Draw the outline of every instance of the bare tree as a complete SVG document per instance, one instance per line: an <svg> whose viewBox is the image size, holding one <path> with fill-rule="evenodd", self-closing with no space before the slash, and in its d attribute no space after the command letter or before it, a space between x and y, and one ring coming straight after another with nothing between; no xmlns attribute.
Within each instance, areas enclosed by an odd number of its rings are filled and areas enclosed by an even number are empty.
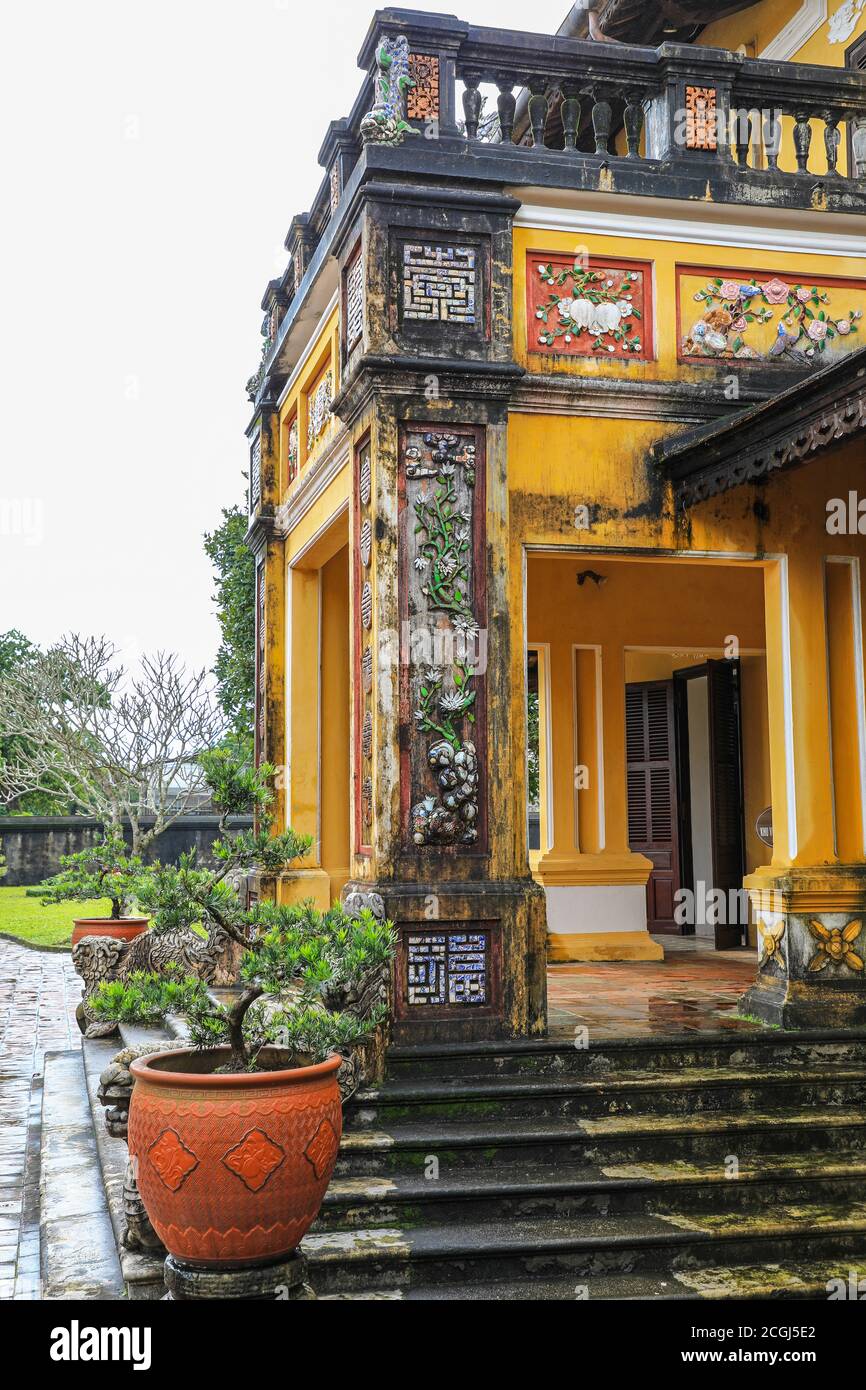
<svg viewBox="0 0 866 1390"><path fill-rule="evenodd" d="M197 757L220 741L226 727L207 673L189 671L176 655L161 652L142 660L138 673L127 673L119 662L116 648L106 638L72 635L38 656L23 670L0 678L0 737L15 737L13 761L0 764L0 805L7 805L26 792L50 789L119 833L125 821L131 826L133 853L138 853L180 816L196 804L206 783Z"/></svg>

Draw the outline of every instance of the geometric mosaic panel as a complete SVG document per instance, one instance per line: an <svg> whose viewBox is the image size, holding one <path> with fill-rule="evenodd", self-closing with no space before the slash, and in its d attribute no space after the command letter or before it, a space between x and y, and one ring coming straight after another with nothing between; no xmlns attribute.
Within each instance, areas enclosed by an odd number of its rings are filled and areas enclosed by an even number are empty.
<svg viewBox="0 0 866 1390"><path fill-rule="evenodd" d="M407 935L407 985L409 1006L482 1005L488 1003L488 936L484 933L462 932L439 932Z"/></svg>
<svg viewBox="0 0 866 1390"><path fill-rule="evenodd" d="M433 54L409 53L409 71L414 80L414 86L407 91L407 120L431 120L439 117L440 84L440 71L439 58Z"/></svg>
<svg viewBox="0 0 866 1390"><path fill-rule="evenodd" d="M717 93L714 87L687 86L685 90L686 108L686 147L692 149L716 151L718 147L717 114Z"/></svg>
<svg viewBox="0 0 866 1390"><path fill-rule="evenodd" d="M476 251L473 247L409 243L403 245L402 285L403 319L424 322L451 322L470 325L476 324Z"/></svg>
<svg viewBox="0 0 866 1390"><path fill-rule="evenodd" d="M346 319L345 335L346 351L350 352L361 338L363 331L364 299L364 262L360 250L346 269L345 293Z"/></svg>

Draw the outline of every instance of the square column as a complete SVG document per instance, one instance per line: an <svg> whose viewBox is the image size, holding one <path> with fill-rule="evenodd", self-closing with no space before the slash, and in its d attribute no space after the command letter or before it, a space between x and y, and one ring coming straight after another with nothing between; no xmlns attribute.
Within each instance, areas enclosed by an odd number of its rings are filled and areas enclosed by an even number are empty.
<svg viewBox="0 0 866 1390"><path fill-rule="evenodd" d="M859 600L844 602L835 582L826 583L826 561L821 554L796 552L768 567L765 583L771 768L774 814L774 852L772 864L746 878L761 936L758 977L741 1002L742 1011L787 1027L834 1027L866 1024L866 864L863 860L863 842L846 823L846 852L859 846L859 862L842 862L838 853L836 781L833 763L839 766L843 786L850 782L850 767L862 768L864 759L862 720L848 715L862 696L862 621ZM852 659L840 664L839 651L829 652L829 632Z"/></svg>

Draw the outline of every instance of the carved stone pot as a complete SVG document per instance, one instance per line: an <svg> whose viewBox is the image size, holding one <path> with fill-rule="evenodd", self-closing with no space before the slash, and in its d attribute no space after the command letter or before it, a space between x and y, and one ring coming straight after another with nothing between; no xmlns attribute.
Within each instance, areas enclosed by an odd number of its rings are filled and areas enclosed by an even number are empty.
<svg viewBox="0 0 866 1390"><path fill-rule="evenodd" d="M151 1055L130 1063L135 1082L129 1114L128 1137L140 1195L155 1231L175 1260L187 1265L228 1269L272 1262L294 1251L317 1215L334 1167L342 1129L342 1114L337 1075L342 1060L338 1055L315 1065L241 1074L213 1074L229 1059L227 1048L198 1052L192 1049ZM276 1064L286 1056L270 1048L262 1054Z"/></svg>
<svg viewBox="0 0 866 1390"><path fill-rule="evenodd" d="M72 935L72 946L85 937L98 936L107 937L127 942L132 941L148 929L150 919L143 917L132 917L116 919L105 918L87 919L74 919Z"/></svg>

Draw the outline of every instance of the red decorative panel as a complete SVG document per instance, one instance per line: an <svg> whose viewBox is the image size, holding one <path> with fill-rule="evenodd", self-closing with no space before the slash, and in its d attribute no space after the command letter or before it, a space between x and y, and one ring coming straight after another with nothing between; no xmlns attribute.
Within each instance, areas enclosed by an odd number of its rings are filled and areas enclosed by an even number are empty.
<svg viewBox="0 0 866 1390"><path fill-rule="evenodd" d="M529 352L574 357L651 359L653 355L652 295L652 268L651 263L592 257L575 260L573 256L560 253L529 252L527 262L527 330Z"/></svg>
<svg viewBox="0 0 866 1390"><path fill-rule="evenodd" d="M434 55L409 53L409 73L415 80L415 85L408 90L406 96L406 109L407 119L424 121L438 119L440 112L440 93L439 88L440 76L439 59Z"/></svg>

